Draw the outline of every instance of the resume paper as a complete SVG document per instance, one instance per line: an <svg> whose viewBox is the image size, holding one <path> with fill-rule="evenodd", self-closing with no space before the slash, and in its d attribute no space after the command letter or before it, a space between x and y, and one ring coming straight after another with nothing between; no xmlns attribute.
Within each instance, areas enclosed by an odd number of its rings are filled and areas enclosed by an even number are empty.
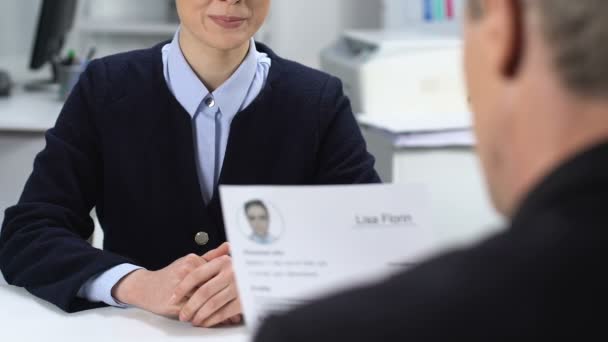
<svg viewBox="0 0 608 342"><path fill-rule="evenodd" d="M280 187L274 186L222 186L220 190L224 219L239 291L247 326L254 330L265 316L288 309L342 289L374 281L411 267L432 252L433 243L427 193L422 185L350 185L344 186Z"/></svg>

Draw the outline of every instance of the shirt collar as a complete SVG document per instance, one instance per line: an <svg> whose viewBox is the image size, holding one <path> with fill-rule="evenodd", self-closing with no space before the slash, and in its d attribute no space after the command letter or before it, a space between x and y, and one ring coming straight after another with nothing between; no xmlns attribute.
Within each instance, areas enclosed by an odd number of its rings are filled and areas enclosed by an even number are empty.
<svg viewBox="0 0 608 342"><path fill-rule="evenodd" d="M194 117L203 101L210 93L192 69L183 54L179 42L179 29L169 46L167 70L168 82L171 90L178 101L191 116ZM223 115L228 116L234 116L241 110L247 95L256 75L258 59L264 56L259 52L256 47L253 37L250 42L250 47L247 55L244 60L230 78L211 94Z"/></svg>

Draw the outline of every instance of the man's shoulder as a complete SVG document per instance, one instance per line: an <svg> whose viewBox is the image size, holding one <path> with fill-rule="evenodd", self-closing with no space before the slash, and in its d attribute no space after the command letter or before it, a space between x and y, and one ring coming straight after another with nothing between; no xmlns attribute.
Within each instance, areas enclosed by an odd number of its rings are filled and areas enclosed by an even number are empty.
<svg viewBox="0 0 608 342"><path fill-rule="evenodd" d="M260 330L260 341L351 340L402 340L459 339L509 337L515 340L539 336L559 336L572 331L573 327L600 320L592 311L608 300L605 294L606 283L603 268L606 257L606 233L598 220L585 220L586 211L575 210L590 204L578 198L552 209L537 210L514 222L510 228L472 247L451 252L435 257L406 272L401 273L379 283L354 289L299 308L287 315L274 317Z"/></svg>
<svg viewBox="0 0 608 342"><path fill-rule="evenodd" d="M459 329L458 322L466 324L487 318L487 329L511 311L504 303L515 303L507 289L519 280L511 278L517 271L509 266L513 251L509 251L510 239L505 233L497 235L473 248L452 251L428 260L412 270L398 274L382 282L348 291L299 308L287 315L271 318L260 332L260 341L266 338L270 341L276 336L297 341L309 339L314 340L321 336L331 339L378 340L383 336L388 339L413 337L424 338L450 337L450 333ZM302 323L311 321L315 323L304 329ZM336 317L325 321L321 317Z"/></svg>

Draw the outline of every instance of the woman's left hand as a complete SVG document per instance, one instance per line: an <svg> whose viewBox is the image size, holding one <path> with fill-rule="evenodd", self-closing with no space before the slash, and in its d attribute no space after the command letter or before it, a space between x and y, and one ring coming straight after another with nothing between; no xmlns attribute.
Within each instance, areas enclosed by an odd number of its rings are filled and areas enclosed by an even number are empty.
<svg viewBox="0 0 608 342"><path fill-rule="evenodd" d="M171 300L172 304L187 299L179 314L179 320L189 322L196 326L209 328L223 323L238 324L242 321L242 310L235 281L231 258L229 254L229 244L225 243L217 249L213 250L202 256L208 262L194 270L179 283ZM190 293L191 297L187 298Z"/></svg>

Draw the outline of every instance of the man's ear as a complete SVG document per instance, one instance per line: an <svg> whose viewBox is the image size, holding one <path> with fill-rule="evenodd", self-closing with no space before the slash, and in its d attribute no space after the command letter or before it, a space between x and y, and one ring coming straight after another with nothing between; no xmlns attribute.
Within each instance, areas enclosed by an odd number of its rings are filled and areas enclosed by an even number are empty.
<svg viewBox="0 0 608 342"><path fill-rule="evenodd" d="M494 50L488 52L499 71L504 77L511 78L515 77L519 72L524 54L524 17L522 0L482 0L483 16L481 20L485 21L486 29L485 39L487 43L486 46L490 47Z"/></svg>

